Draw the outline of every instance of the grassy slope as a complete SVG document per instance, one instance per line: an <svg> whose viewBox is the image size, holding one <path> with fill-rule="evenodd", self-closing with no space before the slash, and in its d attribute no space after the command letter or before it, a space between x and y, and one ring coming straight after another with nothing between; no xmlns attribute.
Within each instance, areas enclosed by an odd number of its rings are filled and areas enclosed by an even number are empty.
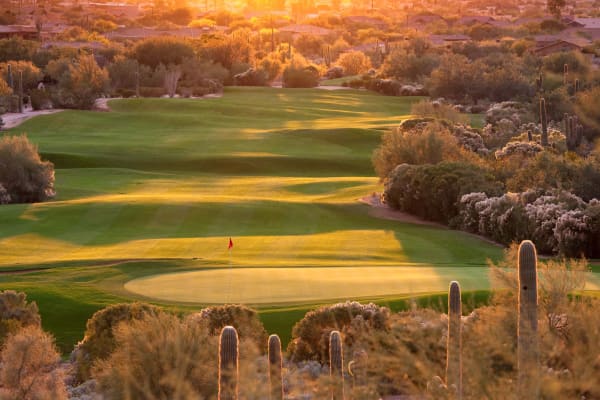
<svg viewBox="0 0 600 400"><path fill-rule="evenodd" d="M0 275L1 287L24 290L39 303L45 327L55 333L62 348L66 350L82 336L84 324L93 311L113 302L142 298L123 289L125 281L170 272L202 270L213 271L221 266L250 267L307 267L330 268L344 266L371 268L412 265L426 269L432 278L448 280L446 268L471 267L475 278L473 287L487 288L487 280L481 270L486 257L499 258L501 250L464 234L370 218L367 207L356 203L356 198L379 189L369 159L383 129L399 123L409 112L412 99L385 97L358 91L331 92L316 90L229 89L221 100L127 100L111 102L113 113L68 112L32 119L13 132L27 132L45 157L57 164L57 201L34 205L13 205L0 208L0 269L49 267L43 271L21 275ZM291 325L305 311L284 305L280 294L262 316L269 328L287 336ZM308 296L294 291L307 282L287 282L292 300L298 303L319 303L335 297L355 297L352 283L360 283L360 274L356 274L343 293L332 294L326 286ZM208 284L217 293L228 288L218 272ZM381 299L407 292L389 285L389 289L372 294ZM431 291L431 285L414 280L409 292ZM225 249L230 235L235 241L233 256ZM180 310L197 309L200 305L176 304Z"/></svg>

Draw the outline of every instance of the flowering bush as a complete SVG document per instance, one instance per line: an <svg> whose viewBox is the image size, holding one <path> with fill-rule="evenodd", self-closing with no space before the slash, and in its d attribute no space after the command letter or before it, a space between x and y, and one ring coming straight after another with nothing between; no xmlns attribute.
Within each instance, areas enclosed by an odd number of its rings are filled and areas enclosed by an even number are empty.
<svg viewBox="0 0 600 400"><path fill-rule="evenodd" d="M582 256L596 257L600 252L600 245L598 239L600 235L600 201L594 199L587 203L577 196L565 191L557 191L545 193L529 191L521 193L508 193L498 197L489 197L484 193L476 192L463 195L460 200L457 224L460 228L486 236L505 244L529 238L536 243L539 251L543 253L557 253L567 256Z"/></svg>

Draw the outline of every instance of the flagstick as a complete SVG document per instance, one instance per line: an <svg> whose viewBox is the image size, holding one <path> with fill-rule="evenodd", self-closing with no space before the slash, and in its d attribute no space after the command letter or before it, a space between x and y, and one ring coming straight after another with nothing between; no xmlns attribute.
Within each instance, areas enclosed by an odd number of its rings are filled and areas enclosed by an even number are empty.
<svg viewBox="0 0 600 400"><path fill-rule="evenodd" d="M227 293L226 304L230 304L230 299L232 280L232 251L233 247L229 247L227 251L228 251L229 264L228 285Z"/></svg>

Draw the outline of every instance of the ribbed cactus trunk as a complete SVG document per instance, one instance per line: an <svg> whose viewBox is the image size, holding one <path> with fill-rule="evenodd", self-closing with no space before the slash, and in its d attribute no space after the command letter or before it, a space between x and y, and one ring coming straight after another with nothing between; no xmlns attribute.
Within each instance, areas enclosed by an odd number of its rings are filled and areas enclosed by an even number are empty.
<svg viewBox="0 0 600 400"><path fill-rule="evenodd" d="M23 92L23 72L19 70L19 75L18 94L18 111L19 113L23 113L23 101L24 97Z"/></svg>
<svg viewBox="0 0 600 400"><path fill-rule="evenodd" d="M518 306L518 399L537 399L539 394L539 375L538 325L537 314L538 301L537 290L537 257L535 245L527 240L522 242L519 248L518 263L518 279L519 285Z"/></svg>
<svg viewBox="0 0 600 400"><path fill-rule="evenodd" d="M11 64L8 64L7 69L7 80L8 86L12 89L14 89L14 82L13 77L12 68Z"/></svg>
<svg viewBox="0 0 600 400"><path fill-rule="evenodd" d="M569 68L568 64L564 64L563 81L564 85L566 85L568 84Z"/></svg>
<svg viewBox="0 0 600 400"><path fill-rule="evenodd" d="M239 342L237 332L233 326L225 326L221 332L219 344L219 381L218 400L238 400L238 380L239 366L238 362Z"/></svg>
<svg viewBox="0 0 600 400"><path fill-rule="evenodd" d="M447 349L446 382L448 388L454 385L456 389L456 399L462 399L462 332L461 317L462 313L461 300L461 290L458 282L452 281L449 288L448 307L448 326Z"/></svg>
<svg viewBox="0 0 600 400"><path fill-rule="evenodd" d="M542 127L541 138L541 145L543 146L547 146L549 145L548 138L548 126L547 122L546 103L544 98L540 98L540 119Z"/></svg>
<svg viewBox="0 0 600 400"><path fill-rule="evenodd" d="M283 367L282 358L281 343L280 338L276 335L270 335L268 342L268 351L269 371L270 393L270 400L283 400L284 395L283 394L282 367Z"/></svg>
<svg viewBox="0 0 600 400"><path fill-rule="evenodd" d="M343 363L342 343L341 336L339 331L332 331L330 334L329 343L330 375L332 383L331 394L331 400L344 400L344 386Z"/></svg>
<svg viewBox="0 0 600 400"><path fill-rule="evenodd" d="M361 387L367 385L368 353L364 350L360 349L353 352L353 359L348 365L348 370L349 374L352 378L352 382L353 388Z"/></svg>

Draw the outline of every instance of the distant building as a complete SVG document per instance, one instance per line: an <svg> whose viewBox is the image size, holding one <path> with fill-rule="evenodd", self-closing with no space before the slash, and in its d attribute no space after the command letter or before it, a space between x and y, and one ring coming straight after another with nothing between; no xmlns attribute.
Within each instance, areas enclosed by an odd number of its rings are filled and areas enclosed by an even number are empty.
<svg viewBox="0 0 600 400"><path fill-rule="evenodd" d="M439 15L435 14L419 14L412 16L407 16L406 24L410 27L418 29L426 28L427 26L436 25L448 25L448 22L444 18Z"/></svg>
<svg viewBox="0 0 600 400"><path fill-rule="evenodd" d="M290 25L279 28L279 32L291 35L295 38L301 35L328 36L334 33L334 30L323 28L318 26L303 24L297 24L293 25Z"/></svg>
<svg viewBox="0 0 600 400"><path fill-rule="evenodd" d="M24 39L31 40L35 40L39 39L39 34L37 29L35 26L17 25L0 25L0 39L6 39L14 37L20 37Z"/></svg>
<svg viewBox="0 0 600 400"><path fill-rule="evenodd" d="M349 16L344 19L346 23L361 25L373 27L378 29L383 30L388 28L388 24L384 21L378 18L371 17L367 16Z"/></svg>
<svg viewBox="0 0 600 400"><path fill-rule="evenodd" d="M161 30L153 28L122 28L109 32L104 35L108 40L141 40L150 38L167 36L183 38L192 38L201 37L202 35L227 31L228 27L214 26L209 27L195 28L183 28L168 30Z"/></svg>
<svg viewBox="0 0 600 400"><path fill-rule="evenodd" d="M455 24L460 25L470 26L478 24L486 24L495 21L495 19L489 16L463 16L457 20Z"/></svg>
<svg viewBox="0 0 600 400"><path fill-rule="evenodd" d="M471 41L471 39L468 35L458 34L446 34L442 35L429 35L428 39L433 46L437 47L448 46L454 43L465 43Z"/></svg>
<svg viewBox="0 0 600 400"><path fill-rule="evenodd" d="M584 48L577 44L568 41L562 40L558 40L552 43L543 45L533 50L533 53L539 56L545 56L556 53L565 52L576 51L580 51Z"/></svg>

